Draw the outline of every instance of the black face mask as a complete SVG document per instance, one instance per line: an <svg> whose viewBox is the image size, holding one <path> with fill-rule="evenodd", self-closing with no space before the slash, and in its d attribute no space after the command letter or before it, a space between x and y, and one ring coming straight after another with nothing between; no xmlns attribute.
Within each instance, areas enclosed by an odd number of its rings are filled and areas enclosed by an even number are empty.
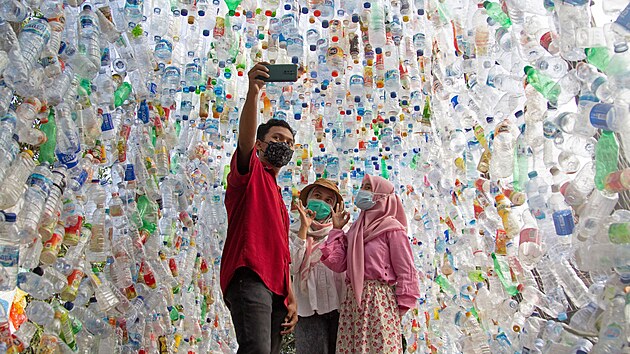
<svg viewBox="0 0 630 354"><path fill-rule="evenodd" d="M289 145L285 142L275 142L267 142L267 147L264 152L264 155L267 161L272 165L277 168L283 167L288 164L291 160L294 152Z"/></svg>

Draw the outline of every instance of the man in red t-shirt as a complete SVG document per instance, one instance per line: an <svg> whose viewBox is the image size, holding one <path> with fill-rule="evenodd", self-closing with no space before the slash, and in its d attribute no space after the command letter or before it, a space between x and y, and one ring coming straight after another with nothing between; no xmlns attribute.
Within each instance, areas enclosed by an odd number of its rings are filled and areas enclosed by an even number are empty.
<svg viewBox="0 0 630 354"><path fill-rule="evenodd" d="M239 123L238 147L232 158L225 199L228 218L228 229L221 262L220 282L226 304L230 310L239 346L238 353L279 353L282 335L292 332L297 322L297 303L293 294L289 272L290 256L288 242L289 218L276 178L281 168L291 160L293 154L294 132L286 121L272 119L257 128L258 98L260 90L265 83L258 77L269 77L267 67L259 62L249 72L249 89Z"/></svg>

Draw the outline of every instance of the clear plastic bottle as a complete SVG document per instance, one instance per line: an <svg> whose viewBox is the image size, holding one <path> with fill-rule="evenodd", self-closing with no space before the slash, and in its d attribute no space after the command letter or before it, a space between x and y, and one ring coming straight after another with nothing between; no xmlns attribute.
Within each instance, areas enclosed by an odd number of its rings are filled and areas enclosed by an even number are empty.
<svg viewBox="0 0 630 354"><path fill-rule="evenodd" d="M19 154L14 162L11 166L11 170L4 181L0 186L0 209L8 209L16 204L26 188L25 183L28 178L35 167L32 151L28 150Z"/></svg>
<svg viewBox="0 0 630 354"><path fill-rule="evenodd" d="M507 178L513 174L514 152L514 148L516 140L511 131L510 126L508 121L504 121L501 126L497 128L492 147L492 157L490 161L490 174L494 180L495 179Z"/></svg>
<svg viewBox="0 0 630 354"><path fill-rule="evenodd" d="M383 2L380 0L370 2L371 6L372 7L368 7L370 13L369 24L368 22L369 30L369 37L371 45L375 48L381 48L385 46L386 42L385 19L385 11Z"/></svg>
<svg viewBox="0 0 630 354"><path fill-rule="evenodd" d="M27 182L28 187L24 195L24 202L27 207L23 207L18 215L18 222L20 227L19 238L24 242L29 243L38 237L38 225L48 196L53 183L52 179L53 177L48 164L44 163L35 168L33 172L30 176Z"/></svg>
<svg viewBox="0 0 630 354"><path fill-rule="evenodd" d="M17 236L16 215L12 213L2 213L3 220L0 226L0 265L6 276L0 284L0 291L9 291L14 290L17 285L17 279L19 260L19 247L16 243Z"/></svg>
<svg viewBox="0 0 630 354"><path fill-rule="evenodd" d="M66 186L65 178L66 176L66 170L65 166L58 166L52 172L52 186L50 190L50 193L43 208L42 215L40 222L40 234L41 232L41 227L49 224L50 222L58 217L57 212L64 191Z"/></svg>
<svg viewBox="0 0 630 354"><path fill-rule="evenodd" d="M10 22L15 22L20 23L24 21L28 15L28 10L26 6L22 2L15 0L3 0L0 4L0 18Z"/></svg>
<svg viewBox="0 0 630 354"><path fill-rule="evenodd" d="M627 343L628 324L624 311L618 310L627 306L624 297L617 295L611 302L604 313L599 333L598 341L593 348L594 352L599 353L619 353Z"/></svg>
<svg viewBox="0 0 630 354"><path fill-rule="evenodd" d="M38 60L40 55L44 49L51 35L51 29L46 19L38 18L32 18L22 29L18 35L19 47L20 48L18 60L11 63L12 65L7 68L4 73L5 81L7 84L15 89L22 89L28 80L29 73Z"/></svg>

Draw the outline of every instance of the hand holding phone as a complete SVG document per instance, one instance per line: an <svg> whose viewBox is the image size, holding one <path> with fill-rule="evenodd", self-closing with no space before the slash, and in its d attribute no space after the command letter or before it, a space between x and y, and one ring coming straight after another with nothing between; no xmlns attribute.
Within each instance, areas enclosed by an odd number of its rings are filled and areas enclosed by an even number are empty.
<svg viewBox="0 0 630 354"><path fill-rule="evenodd" d="M269 69L268 73L269 77L267 78L260 76L255 78L266 82L296 82L298 78L298 66L295 64L263 64Z"/></svg>

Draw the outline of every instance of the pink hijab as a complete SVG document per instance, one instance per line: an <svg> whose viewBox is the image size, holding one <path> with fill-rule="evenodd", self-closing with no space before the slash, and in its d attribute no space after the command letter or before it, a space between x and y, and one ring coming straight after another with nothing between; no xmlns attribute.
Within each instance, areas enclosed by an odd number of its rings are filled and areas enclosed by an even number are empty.
<svg viewBox="0 0 630 354"><path fill-rule="evenodd" d="M402 203L400 199L395 193L395 189L393 184L383 178L376 176L365 175L363 182L370 182L374 195L373 200L377 202L371 209L362 211L357 219L348 231L347 274L355 294L355 298L360 308L364 284L365 263L364 244L386 232L397 230L401 230L406 231L407 226L407 222Z"/></svg>

